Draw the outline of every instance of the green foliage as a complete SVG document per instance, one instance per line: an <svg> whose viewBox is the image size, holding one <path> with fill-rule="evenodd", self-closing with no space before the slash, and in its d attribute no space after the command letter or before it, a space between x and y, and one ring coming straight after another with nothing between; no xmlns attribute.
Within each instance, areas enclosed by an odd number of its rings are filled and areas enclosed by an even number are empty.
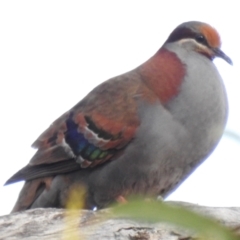
<svg viewBox="0 0 240 240"><path fill-rule="evenodd" d="M225 130L224 135L230 138L231 138L236 141L240 142L240 135L237 133L229 130Z"/></svg>
<svg viewBox="0 0 240 240"><path fill-rule="evenodd" d="M127 218L135 220L148 222L152 223L163 222L175 225L187 229L192 230L203 239L228 240L239 240L240 238L234 235L230 230L223 226L222 226L215 221L211 219L198 214L187 209L183 207L175 206L165 203L158 201L152 201L148 202L140 200L134 200L129 202L129 203L116 206L113 207L112 212L112 217L116 217Z"/></svg>

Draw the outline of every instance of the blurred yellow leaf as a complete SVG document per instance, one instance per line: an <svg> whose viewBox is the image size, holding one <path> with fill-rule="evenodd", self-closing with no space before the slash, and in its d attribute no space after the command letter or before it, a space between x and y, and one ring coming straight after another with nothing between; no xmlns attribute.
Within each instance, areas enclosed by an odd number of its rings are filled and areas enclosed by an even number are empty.
<svg viewBox="0 0 240 240"><path fill-rule="evenodd" d="M65 223L65 228L63 234L63 239L66 240L79 240L79 239L83 240L85 238L81 235L79 225L81 217L80 213L82 212L78 210L83 209L84 202L83 202L85 191L83 187L78 186L74 186L70 191L69 198L66 205L67 211L66 210Z"/></svg>

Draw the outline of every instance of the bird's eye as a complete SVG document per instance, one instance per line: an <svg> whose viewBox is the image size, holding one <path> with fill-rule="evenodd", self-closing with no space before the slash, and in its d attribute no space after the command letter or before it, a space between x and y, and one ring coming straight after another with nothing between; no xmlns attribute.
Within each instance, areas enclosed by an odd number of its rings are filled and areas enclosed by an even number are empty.
<svg viewBox="0 0 240 240"><path fill-rule="evenodd" d="M204 36L202 35L197 35L195 38L196 41L202 44L207 45L207 42Z"/></svg>

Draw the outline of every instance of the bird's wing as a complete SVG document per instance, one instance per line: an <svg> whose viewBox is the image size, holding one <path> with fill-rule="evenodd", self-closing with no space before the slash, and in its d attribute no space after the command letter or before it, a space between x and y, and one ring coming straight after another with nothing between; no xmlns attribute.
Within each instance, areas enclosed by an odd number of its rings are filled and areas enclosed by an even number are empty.
<svg viewBox="0 0 240 240"><path fill-rule="evenodd" d="M115 158L130 142L134 138L136 130L140 124L137 109L137 98L144 96L149 99L149 90L141 83L138 74L130 73L116 77L103 83L97 87L91 92L81 101L69 111L63 115L58 119L34 142L32 146L38 149L28 165L22 169L6 182L6 184L22 180L28 180L40 177L52 176L57 174L72 171L81 168L94 167L107 161Z"/></svg>

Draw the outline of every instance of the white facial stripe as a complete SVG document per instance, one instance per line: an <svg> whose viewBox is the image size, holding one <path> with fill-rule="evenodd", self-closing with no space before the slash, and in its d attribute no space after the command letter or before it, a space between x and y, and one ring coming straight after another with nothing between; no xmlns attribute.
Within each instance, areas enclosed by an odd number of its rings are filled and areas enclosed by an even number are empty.
<svg viewBox="0 0 240 240"><path fill-rule="evenodd" d="M185 38L187 39L182 39L176 42L180 45L182 45L184 43L191 42L195 45L200 49L210 49L208 47L196 41L195 39L191 38Z"/></svg>

